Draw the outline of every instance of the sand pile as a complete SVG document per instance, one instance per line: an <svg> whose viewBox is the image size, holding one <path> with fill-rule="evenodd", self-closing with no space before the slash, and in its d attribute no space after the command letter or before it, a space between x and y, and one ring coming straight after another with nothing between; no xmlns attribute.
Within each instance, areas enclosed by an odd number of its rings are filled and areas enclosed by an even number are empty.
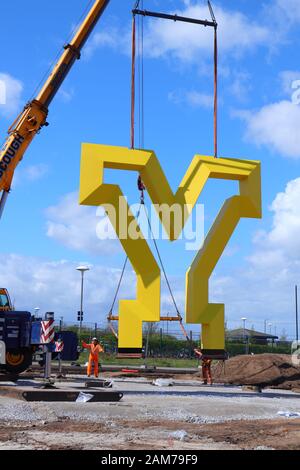
<svg viewBox="0 0 300 470"><path fill-rule="evenodd" d="M213 374L215 382L239 385L250 385L271 386L291 390L300 391L300 367L293 365L291 356L287 355L269 354L261 354L263 355L245 356L237 356L227 360L224 367L222 363L216 364L213 368Z"/></svg>

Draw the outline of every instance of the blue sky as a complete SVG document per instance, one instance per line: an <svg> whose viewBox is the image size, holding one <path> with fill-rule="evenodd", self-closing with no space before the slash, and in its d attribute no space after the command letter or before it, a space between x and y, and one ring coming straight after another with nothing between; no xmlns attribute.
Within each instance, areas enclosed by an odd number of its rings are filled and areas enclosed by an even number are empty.
<svg viewBox="0 0 300 470"><path fill-rule="evenodd" d="M37 137L17 170L13 189L1 225L0 284L9 288L18 308L52 310L72 321L79 306L79 280L74 268L82 261L93 265L87 277L86 321L100 321L105 317L124 256L117 241L97 241L95 229L98 220L94 208L79 208L76 201L79 184L80 147L82 142L129 146L130 86L130 34L132 1L112 0L87 45L81 61L77 63L51 106L49 117L50 126ZM299 278L300 181L299 176L300 142L300 107L291 84L300 79L299 48L300 4L297 0L271 0L263 2L228 1L214 1L219 27L220 97L219 156L260 160L262 164L264 216L262 220L242 220L214 274L211 284L211 299L226 303L226 313L230 326L240 326L240 317L247 316L250 324L262 329L264 319L268 319L279 334L284 329L293 335L293 289ZM145 37L145 148L154 149L175 191L194 154L211 155L213 151L212 102L213 84L212 65L212 30L148 19L144 21ZM43 3L33 0L29 6L20 0L1 4L1 18L16 18L13 30L9 21L4 21L0 33L1 55L0 78L7 83L8 103L0 106L0 132L4 140L7 129L35 89L88 3L84 0L55 0ZM184 274L196 253L184 251L184 243L159 242L180 305L184 305ZM225 199L237 191L234 183L211 181L199 200L205 205L206 231ZM187 16L209 17L205 1L159 0L143 0L146 9L179 12ZM138 199L135 175L108 172L107 181L119 182L131 203ZM123 287L123 294L134 295L134 276L129 272ZM171 310L168 297L163 295L163 311Z"/></svg>

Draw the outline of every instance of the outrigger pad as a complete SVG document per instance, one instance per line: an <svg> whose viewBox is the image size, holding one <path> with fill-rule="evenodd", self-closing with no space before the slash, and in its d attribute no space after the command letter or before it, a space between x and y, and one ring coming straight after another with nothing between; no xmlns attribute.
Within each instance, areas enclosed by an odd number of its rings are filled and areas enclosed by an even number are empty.
<svg viewBox="0 0 300 470"><path fill-rule="evenodd" d="M202 349L201 351L203 355L203 359L222 360L227 360L229 357L228 353L224 350L212 349Z"/></svg>
<svg viewBox="0 0 300 470"><path fill-rule="evenodd" d="M31 402L41 402L39 401L48 402L76 402L79 395L79 391L65 390L29 390L23 392L22 396L26 401ZM123 392L101 391L97 391L93 390L91 393L93 396L89 402L117 402L121 400L123 396Z"/></svg>
<svg viewBox="0 0 300 470"><path fill-rule="evenodd" d="M118 348L118 352L117 357L119 359L139 359L143 357L143 352L142 348Z"/></svg>

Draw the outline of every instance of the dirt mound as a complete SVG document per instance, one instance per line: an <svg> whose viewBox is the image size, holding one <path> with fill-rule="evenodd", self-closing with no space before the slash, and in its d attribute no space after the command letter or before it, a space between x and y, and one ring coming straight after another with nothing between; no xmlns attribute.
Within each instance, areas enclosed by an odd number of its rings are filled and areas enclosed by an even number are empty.
<svg viewBox="0 0 300 470"><path fill-rule="evenodd" d="M300 368L292 364L291 356L287 355L271 354L261 354L263 355L245 356L237 356L227 360L223 368L222 362L213 367L213 371L214 381L218 383L223 383L239 385L257 385L265 387L275 387L298 391L300 388Z"/></svg>

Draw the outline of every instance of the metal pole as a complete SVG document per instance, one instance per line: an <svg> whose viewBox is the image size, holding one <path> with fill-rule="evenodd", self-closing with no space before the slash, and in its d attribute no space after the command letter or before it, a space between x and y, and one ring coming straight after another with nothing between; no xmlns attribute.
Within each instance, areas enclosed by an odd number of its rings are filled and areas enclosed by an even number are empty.
<svg viewBox="0 0 300 470"><path fill-rule="evenodd" d="M44 347L44 350L46 355L45 360L45 365L44 378L45 380L49 380L51 377L51 363L52 357L51 346L51 342L50 344L46 344ZM45 320L54 320L54 314L52 313L46 313L45 318Z"/></svg>
<svg viewBox="0 0 300 470"><path fill-rule="evenodd" d="M132 11L133 15L139 15L143 16L156 18L170 20L174 21L190 23L195 24L212 27L216 27L217 23L213 21L203 20L193 18L178 16L180 15L174 15L150 11L137 9L133 9Z"/></svg>
<svg viewBox="0 0 300 470"><path fill-rule="evenodd" d="M248 337L246 341L246 319L243 319L243 341L245 344L245 353L247 356L248 352Z"/></svg>
<svg viewBox="0 0 300 470"><path fill-rule="evenodd" d="M52 353L49 350L49 345L47 345L45 346L46 352L45 369L45 374L44 378L48 380L49 379L51 378L51 357Z"/></svg>
<svg viewBox="0 0 300 470"><path fill-rule="evenodd" d="M5 206L9 193L10 192L4 191L3 191L1 196L0 205L0 220L1 218L2 217Z"/></svg>
<svg viewBox="0 0 300 470"><path fill-rule="evenodd" d="M79 343L81 340L81 335L82 325L83 307L83 296L84 278L84 273L85 272L81 271L81 300L80 315L79 332Z"/></svg>
<svg viewBox="0 0 300 470"><path fill-rule="evenodd" d="M61 352L57 353L59 354L59 373L61 376L62 372L62 365L61 356Z"/></svg>
<svg viewBox="0 0 300 470"><path fill-rule="evenodd" d="M299 330L298 313L298 287L296 284L295 289L295 299L296 317L296 340L298 343L299 339Z"/></svg>
<svg viewBox="0 0 300 470"><path fill-rule="evenodd" d="M147 361L149 349L149 341L150 331L152 327L152 324L150 323L146 326L148 326L147 337L146 342L145 355L145 359L144 363L146 368L147 368Z"/></svg>
<svg viewBox="0 0 300 470"><path fill-rule="evenodd" d="M164 329L160 328L160 355L162 358L162 352L163 336L163 330Z"/></svg>
<svg viewBox="0 0 300 470"><path fill-rule="evenodd" d="M58 352L59 369L59 376L61 376L62 372L62 367L61 352ZM61 316L60 321L59 331L62 332L63 320L63 316L62 318Z"/></svg>

